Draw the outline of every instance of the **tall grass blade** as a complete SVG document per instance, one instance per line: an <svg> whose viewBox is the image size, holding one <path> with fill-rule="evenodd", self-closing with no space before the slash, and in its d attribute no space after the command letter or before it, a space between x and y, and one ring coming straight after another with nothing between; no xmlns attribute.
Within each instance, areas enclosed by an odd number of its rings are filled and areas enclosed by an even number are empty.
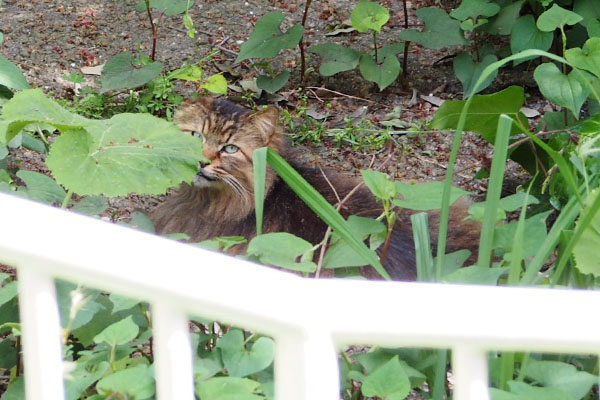
<svg viewBox="0 0 600 400"><path fill-rule="evenodd" d="M501 115L498 121L498 127L495 141L488 189L480 239L478 262L478 266L483 267L490 267L491 255L493 248L493 237L496 224L497 211L501 194L506 162L508 141L513 120L509 117L505 115Z"/></svg>
<svg viewBox="0 0 600 400"><path fill-rule="evenodd" d="M369 264L385 279L390 280L391 278L380 262L375 252L367 248L363 242L352 234L348 228L346 222L336 209L276 152L268 147L266 160L271 166L299 197L326 223L335 231Z"/></svg>
<svg viewBox="0 0 600 400"><path fill-rule="evenodd" d="M433 265L433 261L430 240L428 218L428 214L423 212L422 213L411 214L411 219L415 248L417 279L419 281L433 281L434 276Z"/></svg>
<svg viewBox="0 0 600 400"><path fill-rule="evenodd" d="M262 234L263 209L265 194L265 190L267 155L267 148L263 147L255 150L253 153L253 162L254 184L254 194L257 236Z"/></svg>

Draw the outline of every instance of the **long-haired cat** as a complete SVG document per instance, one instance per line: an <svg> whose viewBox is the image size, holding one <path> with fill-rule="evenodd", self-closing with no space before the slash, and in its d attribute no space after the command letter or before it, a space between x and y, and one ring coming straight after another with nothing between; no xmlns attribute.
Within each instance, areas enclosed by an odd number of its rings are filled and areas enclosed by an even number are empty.
<svg viewBox="0 0 600 400"><path fill-rule="evenodd" d="M282 132L278 126L278 111L274 106L252 113L244 108L227 101L208 98L184 101L176 114L176 121L181 129L203 140L203 153L210 163L202 165L192 184L182 184L180 188L149 214L158 233L186 233L193 242L220 236L243 236L249 239L256 235L255 228L252 155L255 149L268 146L277 151L312 185L329 201L334 204L338 197L343 198L360 182L358 178L329 170L322 171L318 168L301 165L294 160L294 152L287 144ZM290 232L314 244L322 241L327 227L272 170L268 167L263 223L263 232ZM393 231L383 265L392 278L398 280L412 280L416 278L413 237L408 211L401 214ZM480 227L472 221L464 221L469 200L459 200L451 209L450 232L448 250L453 251L462 248L471 248L476 245ZM364 185L349 198L341 212L346 217L351 214L372 217L380 215L382 208L368 189ZM434 228L433 241L437 228L437 213L430 213L430 222Z"/></svg>

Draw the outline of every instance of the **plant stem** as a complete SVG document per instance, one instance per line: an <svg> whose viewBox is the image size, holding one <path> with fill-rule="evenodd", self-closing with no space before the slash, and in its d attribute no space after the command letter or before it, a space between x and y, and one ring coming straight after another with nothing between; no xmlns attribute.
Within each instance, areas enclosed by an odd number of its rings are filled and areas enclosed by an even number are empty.
<svg viewBox="0 0 600 400"><path fill-rule="evenodd" d="M376 36L376 31L373 30L373 39L374 51L375 63L378 64L379 64L378 59L377 45Z"/></svg>
<svg viewBox="0 0 600 400"><path fill-rule="evenodd" d="M61 205L61 208L66 209L72 197L73 193L74 192L70 189L69 189Z"/></svg>
<svg viewBox="0 0 600 400"><path fill-rule="evenodd" d="M408 64L408 53L411 41L406 41L404 47L403 64L402 69L403 67L403 78L407 78L408 72L407 74ZM409 25L408 16L407 4L407 0L403 0L404 23L404 30L408 29Z"/></svg>
<svg viewBox="0 0 600 400"><path fill-rule="evenodd" d="M157 38L157 28L154 23L152 16L150 5L150 0L145 0L146 9L150 23L152 32L152 50L151 57L152 61L155 61L156 48Z"/></svg>
<svg viewBox="0 0 600 400"><path fill-rule="evenodd" d="M299 42L299 46L301 58L301 74L300 78L301 84L305 82L306 66L306 61L304 45L304 34ZM302 26L306 32L306 23L308 11L311 4L313 0L306 0L304 12L302 20Z"/></svg>

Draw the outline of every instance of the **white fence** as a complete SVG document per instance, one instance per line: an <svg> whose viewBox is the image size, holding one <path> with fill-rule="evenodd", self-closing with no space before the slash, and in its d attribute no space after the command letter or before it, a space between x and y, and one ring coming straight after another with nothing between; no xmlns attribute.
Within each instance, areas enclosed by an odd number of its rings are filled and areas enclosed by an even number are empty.
<svg viewBox="0 0 600 400"><path fill-rule="evenodd" d="M275 388L277 399L294 400L340 399L337 354L338 347L347 344L448 348L452 350L452 367L455 380L454 400L484 400L489 398L486 350L600 353L600 320L587 308L600 304L600 292L337 280L310 280L199 249L179 243L6 195L0 195L0 261L18 267L27 399L64 399L59 322L53 278L63 278L88 286L148 301L152 306L158 400L193 400L192 361L187 315L198 315L236 325L272 336L276 341Z"/></svg>

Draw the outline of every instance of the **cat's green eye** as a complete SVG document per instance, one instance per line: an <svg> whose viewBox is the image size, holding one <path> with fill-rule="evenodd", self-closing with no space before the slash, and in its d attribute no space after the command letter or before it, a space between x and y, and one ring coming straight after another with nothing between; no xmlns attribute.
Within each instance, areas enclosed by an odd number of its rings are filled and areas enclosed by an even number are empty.
<svg viewBox="0 0 600 400"><path fill-rule="evenodd" d="M230 154L236 153L239 149L240 148L235 145L231 144L226 144L228 145L223 146L221 150L222 151L227 153Z"/></svg>
<svg viewBox="0 0 600 400"><path fill-rule="evenodd" d="M202 133L195 131L191 131L191 135L201 140L203 144L205 141L205 139Z"/></svg>

